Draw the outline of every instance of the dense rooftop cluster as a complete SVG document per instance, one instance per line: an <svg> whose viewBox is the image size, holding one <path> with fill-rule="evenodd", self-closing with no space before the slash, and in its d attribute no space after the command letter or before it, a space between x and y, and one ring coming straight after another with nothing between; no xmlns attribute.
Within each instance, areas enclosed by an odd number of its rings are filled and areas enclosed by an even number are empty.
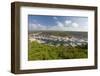
<svg viewBox="0 0 100 76"><path fill-rule="evenodd" d="M72 46L73 47L79 45L79 46L85 44L89 43L88 42L86 38L79 38L72 36L63 36L65 37L60 36L50 35L46 35L38 33L32 33L34 34L29 34L29 39L32 43L32 41L37 41L38 43L51 45L52 46L58 46L62 45L67 46Z"/></svg>

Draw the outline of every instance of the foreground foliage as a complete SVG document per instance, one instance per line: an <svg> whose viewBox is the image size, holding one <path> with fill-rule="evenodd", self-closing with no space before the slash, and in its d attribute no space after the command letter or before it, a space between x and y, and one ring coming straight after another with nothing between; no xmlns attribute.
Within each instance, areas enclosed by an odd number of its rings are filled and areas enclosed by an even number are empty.
<svg viewBox="0 0 100 76"><path fill-rule="evenodd" d="M45 60L60 59L74 59L87 58L88 57L87 46L85 45L74 47L69 46L65 46L61 45L57 47L56 46L52 46L45 44L40 44L34 41L35 42L29 42L28 55L28 60Z"/></svg>

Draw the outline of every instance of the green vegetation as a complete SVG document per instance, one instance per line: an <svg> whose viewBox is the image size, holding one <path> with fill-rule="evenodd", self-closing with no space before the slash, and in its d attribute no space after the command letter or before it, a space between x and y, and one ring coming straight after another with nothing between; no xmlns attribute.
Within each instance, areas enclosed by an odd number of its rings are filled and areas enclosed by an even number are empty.
<svg viewBox="0 0 100 76"><path fill-rule="evenodd" d="M77 46L76 47L66 46L61 45L57 47L56 46L52 46L45 44L41 44L37 42L36 41L32 42L29 41L28 56L28 60L47 60L62 59L74 59L87 58L88 56L87 45Z"/></svg>

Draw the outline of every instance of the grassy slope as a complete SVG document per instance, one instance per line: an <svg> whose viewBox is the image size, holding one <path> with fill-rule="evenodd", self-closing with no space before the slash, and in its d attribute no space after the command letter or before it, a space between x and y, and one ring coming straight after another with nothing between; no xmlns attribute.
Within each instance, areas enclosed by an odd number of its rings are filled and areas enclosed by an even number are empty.
<svg viewBox="0 0 100 76"><path fill-rule="evenodd" d="M61 46L57 47L44 44L40 44L36 42L29 42L28 56L28 60L46 60L61 59L72 59L87 58L88 57L87 53L87 49L78 47L74 47L74 48L70 46L69 47Z"/></svg>

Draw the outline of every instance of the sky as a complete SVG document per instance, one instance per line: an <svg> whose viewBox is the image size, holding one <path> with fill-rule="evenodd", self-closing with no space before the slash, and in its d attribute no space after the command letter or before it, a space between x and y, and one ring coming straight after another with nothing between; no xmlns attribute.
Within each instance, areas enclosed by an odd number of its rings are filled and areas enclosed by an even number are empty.
<svg viewBox="0 0 100 76"><path fill-rule="evenodd" d="M45 31L43 30L48 31L84 31L84 32L88 31L88 17L74 16L52 16L38 15L28 15L28 30L31 31Z"/></svg>

